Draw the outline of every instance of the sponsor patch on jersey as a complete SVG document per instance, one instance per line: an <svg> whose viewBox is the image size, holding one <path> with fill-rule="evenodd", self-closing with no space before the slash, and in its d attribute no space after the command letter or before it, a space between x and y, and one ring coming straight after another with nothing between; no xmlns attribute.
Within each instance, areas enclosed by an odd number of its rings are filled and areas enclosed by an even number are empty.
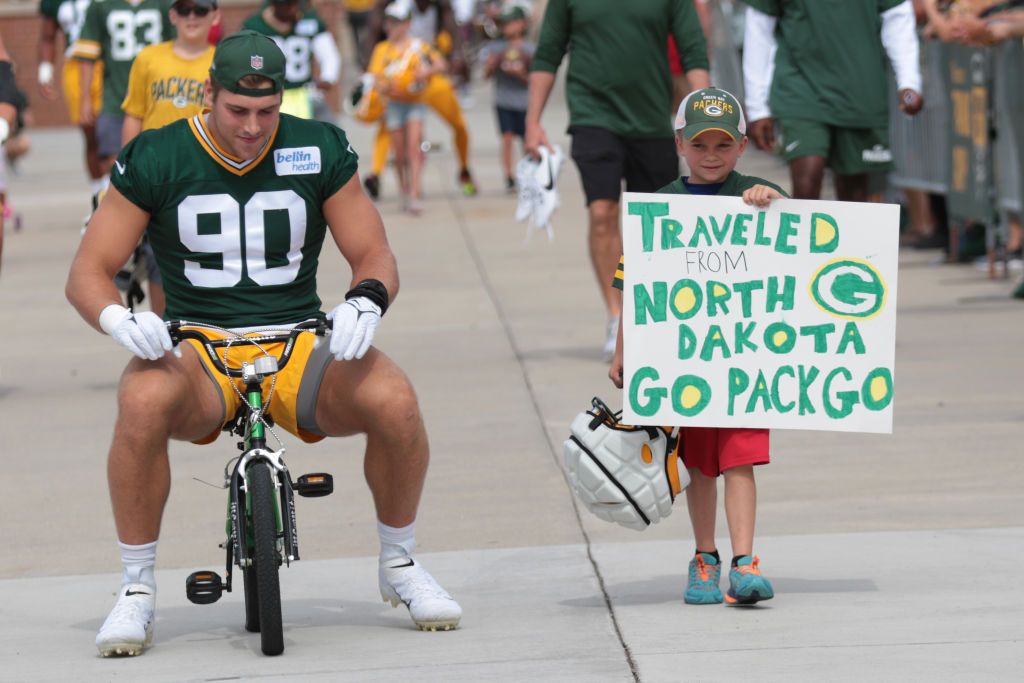
<svg viewBox="0 0 1024 683"><path fill-rule="evenodd" d="M274 151L274 157L275 171L278 176L319 173L321 169L321 159L319 147L313 146L305 147L283 148Z"/></svg>

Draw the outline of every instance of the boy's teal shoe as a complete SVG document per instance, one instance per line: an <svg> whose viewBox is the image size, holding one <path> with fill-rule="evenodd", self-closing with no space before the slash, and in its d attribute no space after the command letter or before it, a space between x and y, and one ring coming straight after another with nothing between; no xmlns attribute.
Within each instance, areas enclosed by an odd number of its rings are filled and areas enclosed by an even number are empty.
<svg viewBox="0 0 1024 683"><path fill-rule="evenodd" d="M774 594L770 582L760 574L758 567L759 557L743 556L730 571L730 586L725 598L727 604L736 605L748 605L772 598Z"/></svg>
<svg viewBox="0 0 1024 683"><path fill-rule="evenodd" d="M689 564L688 580L684 596L685 604L717 604L723 602L723 595L719 587L721 565L718 559L711 554L698 552Z"/></svg>

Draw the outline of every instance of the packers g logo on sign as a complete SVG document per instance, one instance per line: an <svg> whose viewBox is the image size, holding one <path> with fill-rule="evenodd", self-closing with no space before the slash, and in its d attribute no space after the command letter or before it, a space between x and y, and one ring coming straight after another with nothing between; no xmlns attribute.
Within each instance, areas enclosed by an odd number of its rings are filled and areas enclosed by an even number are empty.
<svg viewBox="0 0 1024 683"><path fill-rule="evenodd" d="M888 290L879 272L867 262L859 259L841 258L826 263L815 274L810 283L809 292L815 303L826 312L837 317L858 320L869 319L878 314L885 306Z"/></svg>

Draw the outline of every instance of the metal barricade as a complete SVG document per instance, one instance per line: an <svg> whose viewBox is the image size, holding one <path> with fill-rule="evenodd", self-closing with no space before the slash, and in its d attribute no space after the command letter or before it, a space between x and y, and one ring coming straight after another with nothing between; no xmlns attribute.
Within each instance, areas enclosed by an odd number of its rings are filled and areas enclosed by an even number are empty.
<svg viewBox="0 0 1024 683"><path fill-rule="evenodd" d="M709 4L711 31L711 35L707 37L711 61L711 80L712 84L731 93L741 102L745 101L741 54L743 35L743 20L746 6L729 0L712 0Z"/></svg>
<svg viewBox="0 0 1024 683"><path fill-rule="evenodd" d="M1024 119L1024 42L1016 40L1004 41L993 49L995 69L994 98L996 137L995 147L997 191L997 209L1004 214L1002 224L1007 224L1005 212L1021 214L1024 199Z"/></svg>
<svg viewBox="0 0 1024 683"><path fill-rule="evenodd" d="M950 107L945 72L945 47L940 41L922 40L920 49L924 108L914 117L902 113L894 79L890 87L890 140L895 169L889 176L890 183L897 188L920 190L943 195L948 191L951 153L949 136L950 124Z"/></svg>

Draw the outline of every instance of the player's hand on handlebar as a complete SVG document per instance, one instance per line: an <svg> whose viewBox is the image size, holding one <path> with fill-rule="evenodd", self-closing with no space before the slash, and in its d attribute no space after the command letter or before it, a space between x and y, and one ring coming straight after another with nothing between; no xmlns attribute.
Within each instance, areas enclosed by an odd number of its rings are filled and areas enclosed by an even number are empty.
<svg viewBox="0 0 1024 683"><path fill-rule="evenodd" d="M129 309L117 304L112 304L103 309L99 318L99 325L109 335L139 358L150 360L155 360L163 356L165 352L172 349L172 342L165 323L159 316L149 311L145 311L134 314Z"/></svg>
<svg viewBox="0 0 1024 683"><path fill-rule="evenodd" d="M371 345L376 329L380 322L382 314L380 307L366 297L353 297L334 308L326 317L333 322L333 330L330 337L330 350L337 360L361 359Z"/></svg>

